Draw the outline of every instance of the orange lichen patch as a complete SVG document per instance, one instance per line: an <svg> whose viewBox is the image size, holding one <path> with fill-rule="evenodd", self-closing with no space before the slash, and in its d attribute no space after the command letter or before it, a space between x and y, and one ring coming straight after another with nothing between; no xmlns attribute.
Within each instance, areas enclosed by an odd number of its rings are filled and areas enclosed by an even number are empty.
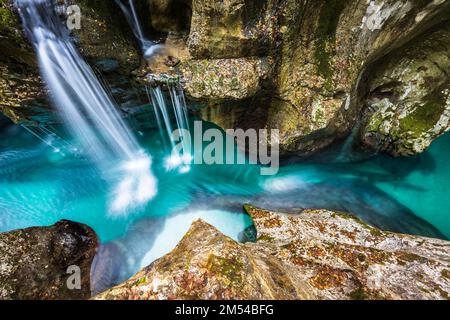
<svg viewBox="0 0 450 320"><path fill-rule="evenodd" d="M355 232L351 232L346 230L341 230L340 233L349 239L355 242L356 240L356 234Z"/></svg>
<svg viewBox="0 0 450 320"><path fill-rule="evenodd" d="M312 263L308 260L302 257L298 256L290 256L288 259L288 261L297 266L306 266L311 264Z"/></svg>
<svg viewBox="0 0 450 320"><path fill-rule="evenodd" d="M316 258L323 257L326 255L326 251L323 248L316 246L312 247L310 247L306 249L306 254L311 257Z"/></svg>
<svg viewBox="0 0 450 320"><path fill-rule="evenodd" d="M360 246L344 245L336 245L330 247L331 254L335 256L344 262L352 268L360 272L364 272L370 265L377 264L383 264L392 256L388 253L380 250Z"/></svg>
<svg viewBox="0 0 450 320"><path fill-rule="evenodd" d="M323 266L314 277L310 279L310 284L316 288L323 290L327 289L341 286L348 278L347 273L342 270L332 268L328 266Z"/></svg>
<svg viewBox="0 0 450 320"><path fill-rule="evenodd" d="M282 222L279 217L272 217L263 221L263 224L265 228L277 228L281 227L283 223Z"/></svg>
<svg viewBox="0 0 450 320"><path fill-rule="evenodd" d="M295 226L299 224L299 222L298 218L291 216L289 216L288 219L291 224Z"/></svg>
<svg viewBox="0 0 450 320"><path fill-rule="evenodd" d="M325 233L327 228L326 227L323 223L317 222L316 221L313 225L322 233Z"/></svg>
<svg viewBox="0 0 450 320"><path fill-rule="evenodd" d="M256 220L258 219L262 219L270 216L270 212L269 211L256 208L249 205L245 205L244 208L249 215L254 219Z"/></svg>

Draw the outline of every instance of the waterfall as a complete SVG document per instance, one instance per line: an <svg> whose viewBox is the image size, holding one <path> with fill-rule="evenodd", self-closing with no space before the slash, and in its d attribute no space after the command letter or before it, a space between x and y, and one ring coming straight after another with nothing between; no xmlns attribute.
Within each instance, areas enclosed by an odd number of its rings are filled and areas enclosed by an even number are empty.
<svg viewBox="0 0 450 320"><path fill-rule="evenodd" d="M168 171L176 169L181 173L185 173L189 171L193 159L191 153L190 136L188 139L189 129L188 112L183 90L180 83L172 83L172 81L167 80L166 84L168 88L170 96L170 104L172 108L169 107L160 83L158 83L156 87L146 88L149 99L149 103L153 106L161 137L163 142L166 146L170 146L170 154L165 160L165 166ZM115 0L123 12L128 22L131 26L137 39L138 39L142 46L144 54L144 58L150 58L163 45L157 45L145 38L135 7L134 0L128 0L129 7L124 4L122 0ZM171 114L174 114L176 127L174 132L174 127L171 122ZM177 145L175 143L175 139L181 143Z"/></svg>
<svg viewBox="0 0 450 320"><path fill-rule="evenodd" d="M153 87L148 90L150 102L153 105L161 137L166 146L170 145L170 154L165 160L165 166L168 171L178 169L180 173L185 173L189 171L192 160L190 136L188 114L184 93L180 84L172 84L166 83L169 89L170 99L169 105L167 102L161 86ZM175 119L176 131L172 128L171 113ZM175 140L178 140L179 144L175 145ZM172 108L168 107L170 104Z"/></svg>
<svg viewBox="0 0 450 320"><path fill-rule="evenodd" d="M120 7L132 29L135 36L138 40L141 46L142 51L145 58L149 58L159 49L163 47L162 45L158 45L146 38L143 31L138 17L137 12L135 5L134 0L128 0L129 6L125 5L122 0L115 0L116 4Z"/></svg>
<svg viewBox="0 0 450 320"><path fill-rule="evenodd" d="M98 165L103 174L115 180L119 179L117 189L113 191L110 207L112 213L119 214L126 212L136 205L143 205L156 195L156 180L151 172L151 159L140 147L135 137L123 120L115 104L106 92L90 67L84 60L77 50L71 39L70 34L58 17L53 0L16 0L16 5L18 9L26 32L36 51L41 74L50 92L51 99L74 136L82 145L83 151L91 157ZM114 175L111 175L111 168L118 168ZM112 161L119 161L121 165L112 165Z"/></svg>

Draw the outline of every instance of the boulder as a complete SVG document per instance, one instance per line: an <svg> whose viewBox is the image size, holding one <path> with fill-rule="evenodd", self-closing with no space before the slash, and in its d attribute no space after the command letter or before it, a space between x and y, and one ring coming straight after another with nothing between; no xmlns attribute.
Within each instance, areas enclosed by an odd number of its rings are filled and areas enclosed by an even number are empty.
<svg viewBox="0 0 450 320"><path fill-rule="evenodd" d="M191 25L188 43L191 54L196 58L238 58L252 56L262 56L267 55L270 49L273 38L273 21L271 14L277 1L266 0L192 0L192 12Z"/></svg>
<svg viewBox="0 0 450 320"><path fill-rule="evenodd" d="M37 227L3 233L0 233L0 300L55 300L86 299L90 298L90 267L95 255L98 244L98 240L94 231L85 225L63 220L50 227ZM80 270L80 285L77 289L77 280L69 278Z"/></svg>

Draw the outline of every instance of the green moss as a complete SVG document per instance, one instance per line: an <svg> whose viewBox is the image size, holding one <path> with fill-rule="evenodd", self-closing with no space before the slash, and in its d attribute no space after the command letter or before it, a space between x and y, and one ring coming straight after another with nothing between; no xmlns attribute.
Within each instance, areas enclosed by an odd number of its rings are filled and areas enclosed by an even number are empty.
<svg viewBox="0 0 450 320"><path fill-rule="evenodd" d="M402 130L402 132L411 132L414 136L418 137L422 134L433 128L440 118L445 108L446 104L446 96L441 92L443 91L439 89L433 93L429 95L424 98L425 103L421 105L417 106L416 110L412 113L400 121L400 127Z"/></svg>
<svg viewBox="0 0 450 320"><path fill-rule="evenodd" d="M133 284L135 286L146 283L146 277L143 277L139 279Z"/></svg>
<svg viewBox="0 0 450 320"><path fill-rule="evenodd" d="M272 237L268 235L262 234L264 235L259 236L257 239L257 241L263 241L270 242L274 242L275 239Z"/></svg>
<svg viewBox="0 0 450 320"><path fill-rule="evenodd" d="M334 41L335 43L336 31L340 17L347 4L347 0L331 0L323 3L320 13L318 24L315 35L317 43L318 41L314 56L317 62L318 71L326 80L325 87L331 89L333 73L333 69L331 65L331 59L335 52Z"/></svg>
<svg viewBox="0 0 450 320"><path fill-rule="evenodd" d="M21 45L25 43L25 41L20 32L21 28L18 17L12 10L11 5L9 0L0 0L0 35L4 35L8 38L12 39L17 43Z"/></svg>
<svg viewBox="0 0 450 320"><path fill-rule="evenodd" d="M207 268L213 272L217 273L223 276L229 280L230 284L235 287L241 287L243 279L242 276L241 271L243 267L243 263L236 258L227 258L221 257L214 255L210 255L209 260L208 258Z"/></svg>
<svg viewBox="0 0 450 320"><path fill-rule="evenodd" d="M366 300L369 298L368 296L362 287L359 287L359 288L355 290L350 293L349 298L352 300Z"/></svg>
<svg viewBox="0 0 450 320"><path fill-rule="evenodd" d="M413 253L405 252L400 255L399 258L400 259L404 261L412 263L412 262L425 263L427 262L427 259L423 257Z"/></svg>

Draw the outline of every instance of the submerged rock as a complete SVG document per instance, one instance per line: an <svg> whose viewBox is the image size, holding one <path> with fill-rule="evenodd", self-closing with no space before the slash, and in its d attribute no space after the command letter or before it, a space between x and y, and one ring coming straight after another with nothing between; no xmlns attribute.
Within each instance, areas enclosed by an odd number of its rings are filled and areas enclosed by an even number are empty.
<svg viewBox="0 0 450 320"><path fill-rule="evenodd" d="M95 232L87 226L74 222L63 220L50 227L36 227L4 233L0 233L0 300L27 300L86 299L90 298L90 268L95 255L98 242ZM70 278L78 269L80 273L80 288L75 288L71 285L77 285L76 280ZM72 266L73 270L68 267Z"/></svg>
<svg viewBox="0 0 450 320"><path fill-rule="evenodd" d="M247 206L246 210L253 218L257 231L257 243L240 244L222 234L215 228L201 220L194 222L190 230L172 252L148 266L126 282L99 295L94 299L450 299L450 243L442 240L384 232L369 226L346 214L322 210L306 210L294 215L272 212Z"/></svg>

